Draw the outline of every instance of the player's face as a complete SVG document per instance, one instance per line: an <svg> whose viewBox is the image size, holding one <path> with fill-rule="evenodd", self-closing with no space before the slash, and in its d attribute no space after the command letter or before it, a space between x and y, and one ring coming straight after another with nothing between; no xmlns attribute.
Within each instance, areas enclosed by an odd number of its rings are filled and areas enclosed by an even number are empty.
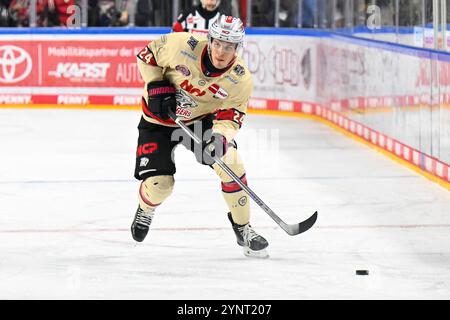
<svg viewBox="0 0 450 320"><path fill-rule="evenodd" d="M219 69L222 69L228 66L235 56L236 52L236 44L231 43L215 39L213 39L211 46L211 59L214 66Z"/></svg>
<svg viewBox="0 0 450 320"><path fill-rule="evenodd" d="M203 0L203 5L205 9L209 11L213 11L216 7L217 3L217 0Z"/></svg>

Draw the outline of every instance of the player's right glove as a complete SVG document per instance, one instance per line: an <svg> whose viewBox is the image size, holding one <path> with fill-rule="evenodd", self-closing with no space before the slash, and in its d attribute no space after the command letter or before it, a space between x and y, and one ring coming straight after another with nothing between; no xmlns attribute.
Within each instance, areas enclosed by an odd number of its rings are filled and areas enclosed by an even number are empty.
<svg viewBox="0 0 450 320"><path fill-rule="evenodd" d="M158 81L149 82L147 86L148 98L148 107L151 112L156 116L161 119L165 120L169 118L168 112L170 110L175 113L176 111L176 100L175 96L176 90L170 82L166 80Z"/></svg>

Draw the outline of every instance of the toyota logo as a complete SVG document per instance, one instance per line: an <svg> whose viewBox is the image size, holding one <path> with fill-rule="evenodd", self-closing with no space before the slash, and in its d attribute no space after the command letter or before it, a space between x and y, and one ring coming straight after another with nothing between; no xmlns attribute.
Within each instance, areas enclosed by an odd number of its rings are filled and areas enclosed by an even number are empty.
<svg viewBox="0 0 450 320"><path fill-rule="evenodd" d="M8 45L6 46L0 46L0 83L15 83L20 81L26 78L30 74L32 67L32 63L31 58L27 51L17 46Z"/></svg>

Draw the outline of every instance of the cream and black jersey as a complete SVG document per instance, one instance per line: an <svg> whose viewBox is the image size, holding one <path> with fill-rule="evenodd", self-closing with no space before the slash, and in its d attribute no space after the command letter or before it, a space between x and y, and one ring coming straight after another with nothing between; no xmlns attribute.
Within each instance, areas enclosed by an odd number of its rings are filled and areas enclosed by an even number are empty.
<svg viewBox="0 0 450 320"><path fill-rule="evenodd" d="M191 9L180 14L177 19L172 28L174 32L186 32L206 34L210 25L216 20L217 20L221 13L216 9L213 11L209 11L203 8L201 4Z"/></svg>
<svg viewBox="0 0 450 320"><path fill-rule="evenodd" d="M252 77L245 63L239 56L225 69L218 73L209 73L203 62L207 51L207 38L189 33L182 32L164 35L148 44L137 54L138 67L145 83L142 105L144 119L149 122L166 126L178 126L171 120L162 120L150 112L147 106L148 96L146 88L149 82L167 79L176 89L177 108L176 113L186 124L190 124L210 114L214 114L213 131L222 134L230 141L240 128L247 109L248 102L253 88Z"/></svg>

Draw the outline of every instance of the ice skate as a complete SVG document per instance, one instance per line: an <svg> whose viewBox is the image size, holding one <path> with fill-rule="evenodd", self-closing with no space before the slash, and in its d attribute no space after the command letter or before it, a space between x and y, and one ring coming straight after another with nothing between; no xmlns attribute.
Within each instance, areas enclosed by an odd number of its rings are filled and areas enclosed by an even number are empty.
<svg viewBox="0 0 450 320"><path fill-rule="evenodd" d="M268 243L266 239L256 233L250 225L249 223L242 225L238 225L232 220L232 216L229 211L228 217L232 225L234 231L236 235L237 242L239 246L243 247L244 255L249 257L262 258L266 258L269 256L267 251Z"/></svg>
<svg viewBox="0 0 450 320"><path fill-rule="evenodd" d="M135 217L131 226L131 231L133 239L138 242L142 242L145 238L147 234L154 215L154 209L150 210L151 211L146 212L142 209L139 206L136 212Z"/></svg>

